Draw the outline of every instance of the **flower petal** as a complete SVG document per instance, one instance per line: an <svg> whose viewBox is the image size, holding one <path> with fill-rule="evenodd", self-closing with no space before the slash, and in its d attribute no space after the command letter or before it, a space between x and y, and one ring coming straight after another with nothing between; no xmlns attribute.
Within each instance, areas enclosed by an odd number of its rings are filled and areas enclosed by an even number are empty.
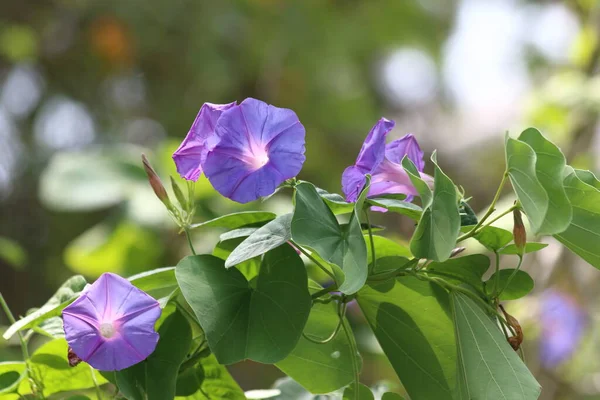
<svg viewBox="0 0 600 400"><path fill-rule="evenodd" d="M159 336L154 330L154 326L161 313L159 303L149 295L134 286L127 280L115 274L105 273L98 279L74 302L63 310L63 322L66 340L77 355L96 369L105 370L120 370L143 360L154 351ZM104 332L107 323L110 334Z"/></svg>
<svg viewBox="0 0 600 400"><path fill-rule="evenodd" d="M401 164L403 158L406 156L412 161L421 173L426 165L423 158L424 154L419 145L415 137L411 134L408 134L400 139L393 141L385 146L385 157L390 161L397 164Z"/></svg>
<svg viewBox="0 0 600 400"><path fill-rule="evenodd" d="M346 168L342 175L342 189L346 197L346 201L350 202L354 202L357 200L361 190L365 186L366 180L365 173L360 169L356 166L351 166Z"/></svg>
<svg viewBox="0 0 600 400"><path fill-rule="evenodd" d="M184 179L196 181L202 172L202 166L209 150L215 145L218 140L215 135L214 131L218 120L222 112L235 106L237 102L233 102L228 104L220 104L204 103L196 117L186 137L173 155L178 172Z"/></svg>
<svg viewBox="0 0 600 400"><path fill-rule="evenodd" d="M156 332L152 338L146 337L138 338L134 341L130 341L122 335L118 334L113 338L103 341L91 355L87 360L83 359L93 367L99 370L106 371L118 371L129 367L142 361L148 357L154 350L158 341L158 335ZM152 346L149 352L150 347L141 348L140 343L144 343L147 346Z"/></svg>
<svg viewBox="0 0 600 400"><path fill-rule="evenodd" d="M304 144L305 130L293 111L275 107L254 99L247 99L238 106L224 112L218 122L215 131L219 138L219 143L209 152L204 166L205 173L215 189L224 196L241 203L245 203L272 194L282 182L297 175L300 171L304 161Z"/></svg>
<svg viewBox="0 0 600 400"><path fill-rule="evenodd" d="M395 127L395 122L382 117L371 130L365 140L356 160L355 166L362 170L366 174L372 171L383 161L385 154L385 141L386 135Z"/></svg>

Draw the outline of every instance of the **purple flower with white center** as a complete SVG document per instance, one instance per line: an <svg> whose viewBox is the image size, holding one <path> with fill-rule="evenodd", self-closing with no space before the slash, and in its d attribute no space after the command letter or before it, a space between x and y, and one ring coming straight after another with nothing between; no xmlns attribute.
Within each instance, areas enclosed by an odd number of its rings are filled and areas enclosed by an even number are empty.
<svg viewBox="0 0 600 400"><path fill-rule="evenodd" d="M248 98L239 105L224 111L218 120L215 132L219 139L218 143L209 152L203 165L204 172L215 189L224 196L240 203L246 203L274 193L277 187L286 180L295 177L300 171L305 160L305 131L296 114L292 110L274 107L256 99Z"/></svg>
<svg viewBox="0 0 600 400"><path fill-rule="evenodd" d="M342 188L348 202L355 202L366 182L366 175L371 174L371 183L368 194L368 198L383 194L403 194L407 196L406 201L411 201L414 195L419 195L401 164L402 160L406 155L414 163L420 174L422 179L432 185L433 181L432 177L423 173L424 166L423 153L413 135L409 134L386 145L385 140L386 136L395 127L395 122L382 117L371 130L365 140L354 165L346 168L342 176Z"/></svg>
<svg viewBox="0 0 600 400"><path fill-rule="evenodd" d="M67 342L77 356L98 370L108 371L121 370L131 366L147 358L154 350L159 338L154 326L161 313L159 302L141 290L133 286L128 280L111 273L105 273L84 291L79 298L63 310L64 329Z"/></svg>
<svg viewBox="0 0 600 400"><path fill-rule="evenodd" d="M177 170L181 177L188 180L196 181L203 172L202 166L208 153L214 146L218 140L215 131L216 124L223 111L227 110L235 106L237 102L233 102L228 104L220 104L204 103L196 117L186 137L173 155Z"/></svg>
<svg viewBox="0 0 600 400"><path fill-rule="evenodd" d="M583 310L571 296L553 289L549 289L541 296L540 319L542 331L540 341L540 358L543 365L547 368L552 368L569 359L579 344L583 336L585 328L587 324L587 318Z"/></svg>

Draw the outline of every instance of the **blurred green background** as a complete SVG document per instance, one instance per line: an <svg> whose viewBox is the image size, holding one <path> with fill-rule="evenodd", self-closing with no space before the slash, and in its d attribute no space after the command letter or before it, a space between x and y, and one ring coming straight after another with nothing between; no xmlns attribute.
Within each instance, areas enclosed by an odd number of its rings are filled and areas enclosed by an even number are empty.
<svg viewBox="0 0 600 400"><path fill-rule="evenodd" d="M186 244L151 191L141 168L140 153L146 153L164 181L176 173L170 155L185 135L203 102L224 103L251 97L294 110L307 130L307 161L299 177L335 193L340 191L340 174L354 159L368 130L382 115L397 122L392 139L413 132L428 155L437 148L441 165L457 183L464 187L475 210L483 210L492 198L504 167L502 143L505 131L515 134L534 124L563 148L571 164L598 171L598 113L600 109L600 5L595 0L563 1L470 0L452 1L418 0L279 0L165 1L7 0L0 2L0 289L16 315L24 315L29 308L40 306L68 276L78 272L92 280L106 270L126 275L175 263L188 252ZM600 272L573 256L549 238L549 247L538 255L527 255L525 269L537 280L534 294L506 305L525 329L527 362L544 388L542 399L600 399L600 349L599 298ZM267 202L240 206L217 195L203 178L197 186L197 223L235 210L260 208L283 212L290 209L288 193L278 194ZM363 382L370 384L385 379L398 383L357 309L350 313L364 355ZM245 363L230 368L244 389L268 388L280 374L274 367ZM409 220L381 213L374 222L387 225L386 237L405 240L413 229ZM194 231L194 242L200 252L211 252L220 231ZM0 360L20 358L16 344L0 341ZM1 314L0 325L8 323Z"/></svg>

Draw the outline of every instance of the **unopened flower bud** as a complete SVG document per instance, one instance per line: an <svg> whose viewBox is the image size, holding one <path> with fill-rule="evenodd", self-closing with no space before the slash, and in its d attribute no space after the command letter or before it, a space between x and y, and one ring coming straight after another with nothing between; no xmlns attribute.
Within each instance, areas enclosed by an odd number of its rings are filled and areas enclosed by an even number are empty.
<svg viewBox="0 0 600 400"><path fill-rule="evenodd" d="M517 249L517 254L522 257L526 242L526 231L522 220L521 213L519 209L513 210L514 224L513 230L514 242Z"/></svg>
<svg viewBox="0 0 600 400"><path fill-rule="evenodd" d="M174 208L163 185L160 179L150 164L148 160L144 154L142 154L142 159L144 168L149 180L151 186L156 195L163 204L169 209Z"/></svg>
<svg viewBox="0 0 600 400"><path fill-rule="evenodd" d="M170 176L171 183L172 189L182 209L188 211L190 210L187 210L189 203L187 200L180 187L172 176Z"/></svg>

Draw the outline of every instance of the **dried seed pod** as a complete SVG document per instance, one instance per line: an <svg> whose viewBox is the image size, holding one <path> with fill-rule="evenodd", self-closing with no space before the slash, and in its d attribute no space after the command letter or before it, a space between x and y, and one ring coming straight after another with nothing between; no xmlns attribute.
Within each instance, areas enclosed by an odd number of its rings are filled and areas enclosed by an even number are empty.
<svg viewBox="0 0 600 400"><path fill-rule="evenodd" d="M68 362L71 367L75 367L76 366L83 361L82 360L82 359L77 356L71 347L68 347L68 355L67 353Z"/></svg>
<svg viewBox="0 0 600 400"><path fill-rule="evenodd" d="M507 313L502 305L499 306L503 313L509 326L513 328L515 335L507 339L512 348L517 351L522 343L524 338L523 331L517 319Z"/></svg>

